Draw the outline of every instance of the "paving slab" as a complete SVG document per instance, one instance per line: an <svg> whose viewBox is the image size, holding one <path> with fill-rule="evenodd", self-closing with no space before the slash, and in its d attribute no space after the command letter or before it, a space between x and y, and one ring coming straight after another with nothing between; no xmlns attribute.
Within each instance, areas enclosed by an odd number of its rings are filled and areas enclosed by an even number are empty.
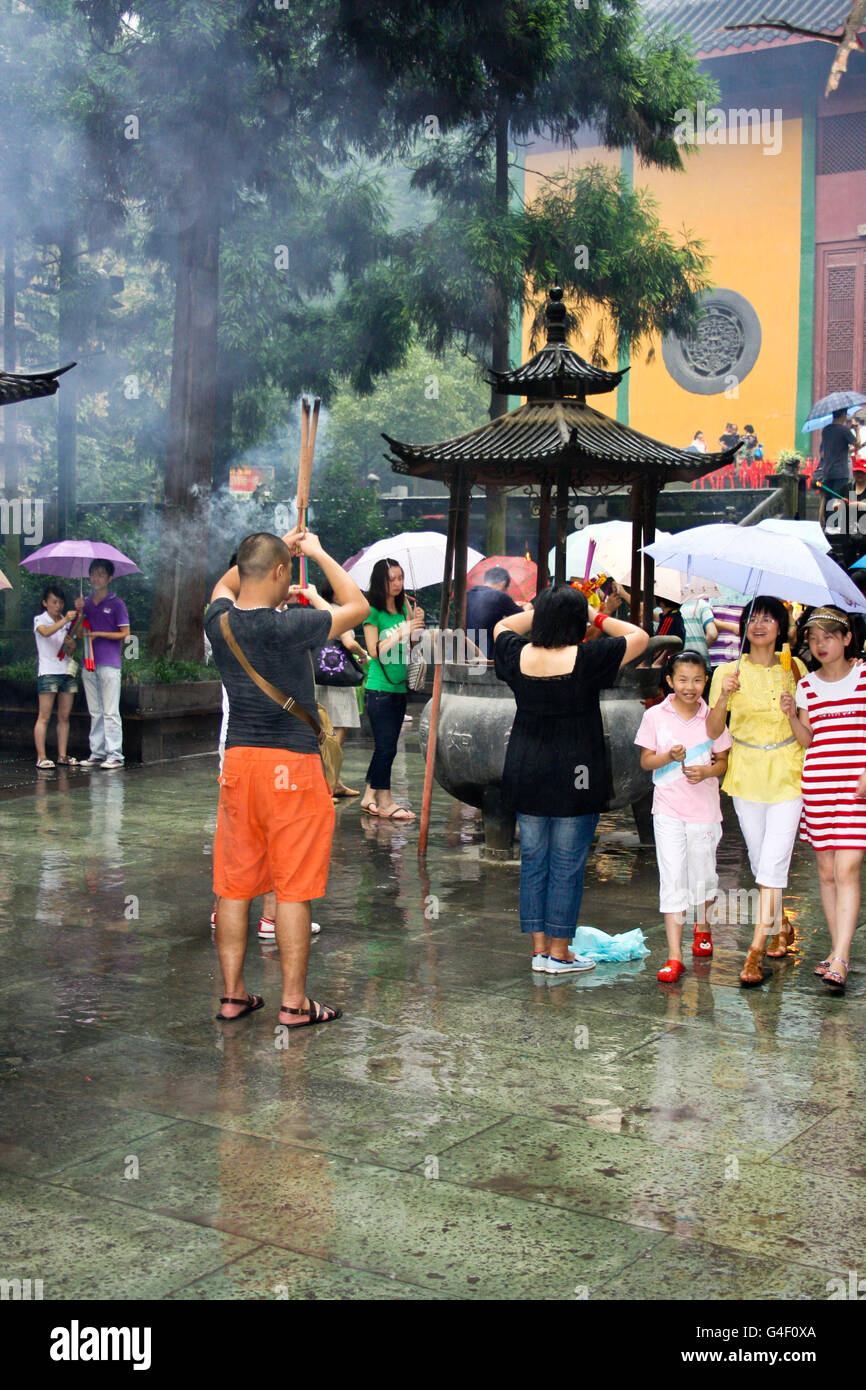
<svg viewBox="0 0 866 1390"><path fill-rule="evenodd" d="M659 1239L658 1232L570 1212L564 1212L438 1180L401 1172L244 1135L214 1131L203 1125L180 1124L138 1142L139 1181L125 1181L120 1150L65 1170L53 1182L93 1198L127 1203L256 1242L281 1246L319 1258L342 1260L370 1272L436 1288L452 1297L480 1299L532 1297L542 1279L552 1298L571 1297L576 1284L598 1285Z"/></svg>

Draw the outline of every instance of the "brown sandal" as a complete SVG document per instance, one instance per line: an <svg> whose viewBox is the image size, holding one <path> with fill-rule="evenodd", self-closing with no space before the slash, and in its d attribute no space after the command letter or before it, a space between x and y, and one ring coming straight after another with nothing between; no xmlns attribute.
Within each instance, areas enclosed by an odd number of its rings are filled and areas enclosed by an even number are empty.
<svg viewBox="0 0 866 1390"><path fill-rule="evenodd" d="M759 985L763 983L764 976L763 967L763 960L764 952L762 947L750 947L744 965L739 977L742 985L746 986Z"/></svg>
<svg viewBox="0 0 866 1390"><path fill-rule="evenodd" d="M342 1010L331 1006L323 1005L312 999L307 999L308 1007L297 1009L282 1005L280 1011L297 1016L306 1016L307 1021L304 1023L292 1025L293 1029L301 1028L318 1024L331 1022L342 1017Z"/></svg>
<svg viewBox="0 0 866 1390"><path fill-rule="evenodd" d="M795 943L795 930L793 924L785 923L782 931L771 936L767 944L766 953L767 957L773 959L783 959L791 952Z"/></svg>

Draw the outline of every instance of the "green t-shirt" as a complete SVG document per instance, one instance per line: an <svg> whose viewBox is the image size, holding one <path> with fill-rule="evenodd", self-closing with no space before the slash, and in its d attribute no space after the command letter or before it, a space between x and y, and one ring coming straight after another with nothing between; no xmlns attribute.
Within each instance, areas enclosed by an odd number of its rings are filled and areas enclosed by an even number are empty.
<svg viewBox="0 0 866 1390"><path fill-rule="evenodd" d="M376 658L370 660L367 670L366 688L373 691L400 694L407 694L406 681L408 658L407 644L397 643L384 653L384 664L388 674L383 671L382 663ZM378 634L377 643L383 639L390 629L406 621L406 615L402 613L391 613L371 606L370 616L364 622L375 626Z"/></svg>

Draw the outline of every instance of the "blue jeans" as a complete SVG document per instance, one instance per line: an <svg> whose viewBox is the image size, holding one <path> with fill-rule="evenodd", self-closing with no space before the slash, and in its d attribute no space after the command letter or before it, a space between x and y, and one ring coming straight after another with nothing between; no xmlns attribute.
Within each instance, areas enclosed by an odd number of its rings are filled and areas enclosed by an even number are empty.
<svg viewBox="0 0 866 1390"><path fill-rule="evenodd" d="M365 780L372 790L390 790L392 765L395 757L407 707L407 695L374 691L367 689L365 696L365 707L371 726L374 738L374 753L369 765Z"/></svg>
<svg viewBox="0 0 866 1390"><path fill-rule="evenodd" d="M571 940L575 933L582 896L585 866L599 818L597 812L573 817L544 817L519 814L521 865L519 904L522 933L543 932L552 937Z"/></svg>

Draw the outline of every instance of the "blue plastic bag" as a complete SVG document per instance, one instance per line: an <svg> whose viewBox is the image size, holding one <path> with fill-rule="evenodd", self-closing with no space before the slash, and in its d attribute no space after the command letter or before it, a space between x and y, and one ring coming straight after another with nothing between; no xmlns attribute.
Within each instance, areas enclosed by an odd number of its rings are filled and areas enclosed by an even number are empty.
<svg viewBox="0 0 866 1390"><path fill-rule="evenodd" d="M579 926L571 945L574 952L595 961L622 962L646 957L651 953L645 942L644 932L638 928L616 935L611 935L597 928L585 926Z"/></svg>

